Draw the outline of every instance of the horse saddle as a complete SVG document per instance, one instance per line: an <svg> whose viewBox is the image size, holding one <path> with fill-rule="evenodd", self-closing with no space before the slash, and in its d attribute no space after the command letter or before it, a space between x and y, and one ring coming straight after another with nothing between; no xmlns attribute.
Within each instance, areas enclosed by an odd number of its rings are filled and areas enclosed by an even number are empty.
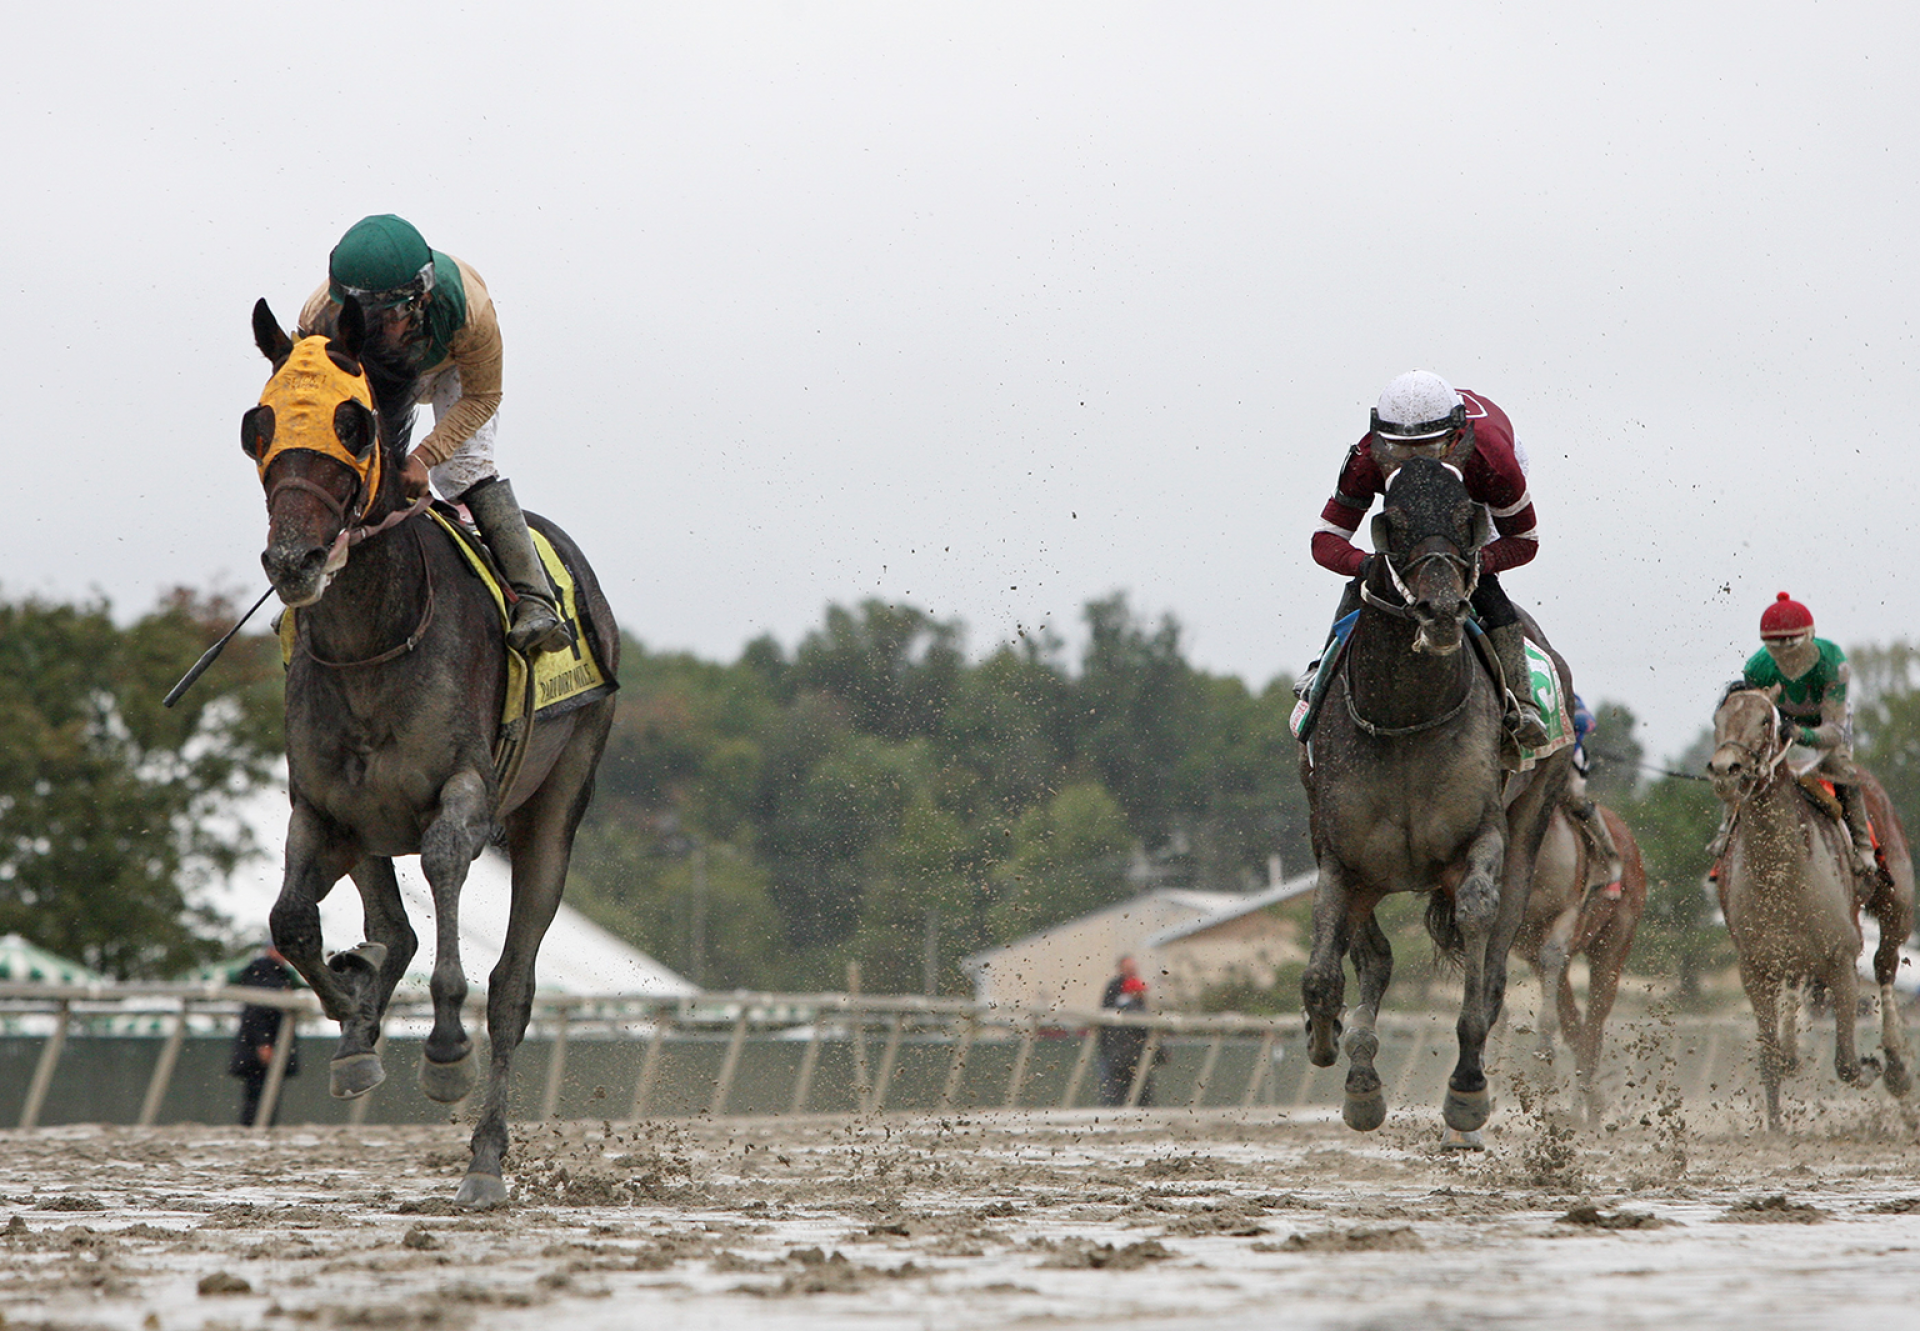
<svg viewBox="0 0 1920 1331"><path fill-rule="evenodd" d="M1337 674L1346 644L1360 613L1357 609L1335 623L1330 639L1319 659L1310 664L1304 678L1296 687L1298 699L1289 719L1289 728L1299 742L1308 743L1331 681Z"/></svg>
<svg viewBox="0 0 1920 1331"><path fill-rule="evenodd" d="M1528 686L1547 726L1550 740L1538 750L1518 748L1508 736L1502 744L1502 763L1510 772L1526 772L1543 759L1573 744L1576 738L1568 699L1562 687L1559 673L1547 651L1528 638L1525 644L1531 679ZM1301 695L1289 718L1289 728L1300 742L1308 743L1333 678L1338 674L1344 651L1360 612L1354 611L1337 622L1321 658L1309 667L1308 675L1297 688ZM1466 625L1479 657L1497 688L1509 688L1499 661L1476 619Z"/></svg>
<svg viewBox="0 0 1920 1331"><path fill-rule="evenodd" d="M1507 681L1498 656L1477 620L1469 620L1468 628L1478 655L1497 688L1518 692L1525 687L1537 706L1548 733L1548 741L1536 750L1517 745L1510 733L1504 734L1501 749L1502 764L1509 772L1522 773L1531 770L1538 762L1576 743L1569 695L1562 685L1561 676L1547 650L1529 637L1523 640L1529 678L1524 681Z"/></svg>
<svg viewBox="0 0 1920 1331"><path fill-rule="evenodd" d="M597 656L596 637L581 605L574 576L545 534L529 523L529 531L556 593L556 605L572 639L569 648L534 654L531 660L508 647L505 651L507 677L498 737L494 751L494 767L502 791L508 790L518 772L532 728L527 722L555 718L612 693L618 686ZM437 500L424 513L448 538L491 595L504 634L511 626L512 593L477 532L460 520L458 510ZM278 626L284 664L290 662L297 645L297 615L292 609L282 614Z"/></svg>
<svg viewBox="0 0 1920 1331"><path fill-rule="evenodd" d="M1851 834L1833 782L1811 770L1794 772L1797 786L1808 802L1831 819L1845 841L1851 843ZM1869 812L1867 818L1869 839L1878 858L1881 845L1879 830Z"/></svg>

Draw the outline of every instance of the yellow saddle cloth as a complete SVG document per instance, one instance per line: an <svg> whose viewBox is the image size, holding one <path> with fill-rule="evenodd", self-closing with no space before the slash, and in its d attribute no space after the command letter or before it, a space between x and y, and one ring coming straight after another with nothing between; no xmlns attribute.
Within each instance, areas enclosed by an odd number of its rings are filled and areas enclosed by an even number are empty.
<svg viewBox="0 0 1920 1331"><path fill-rule="evenodd" d="M572 647L535 654L531 661L509 648L506 652L507 683L501 718L501 744L511 750L525 739L524 720L530 712L538 719L562 714L596 699L618 687L607 676L594 650L591 630L581 613L575 578L544 533L529 525L530 534L558 594L558 609L573 638ZM424 514L444 531L491 594L504 632L511 625L511 608L505 586L477 536L435 505ZM290 609L281 616L278 629L284 664L291 661L297 642L297 614Z"/></svg>

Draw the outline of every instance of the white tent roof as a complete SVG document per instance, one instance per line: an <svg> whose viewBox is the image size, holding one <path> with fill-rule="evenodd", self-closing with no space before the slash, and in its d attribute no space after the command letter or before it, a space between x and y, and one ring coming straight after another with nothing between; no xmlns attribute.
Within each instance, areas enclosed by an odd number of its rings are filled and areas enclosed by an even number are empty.
<svg viewBox="0 0 1920 1331"><path fill-rule="evenodd" d="M680 996L700 993L699 987L618 938L563 902L540 949L536 971L539 992L586 996ZM238 810L264 853L238 867L210 904L265 941L269 912L280 890L289 802L283 788L251 796ZM461 959L470 983L480 989L499 956L505 936L510 898L510 869L504 856L490 849L471 866L460 903ZM414 856L395 862L405 907L420 944L403 984L426 986L434 960L434 914L431 894ZM364 938L363 917L354 883L344 878L321 904L323 938L329 952L351 948Z"/></svg>
<svg viewBox="0 0 1920 1331"><path fill-rule="evenodd" d="M10 933L0 938L0 980L70 984L82 984L104 979L100 974L82 964L56 954L29 941L17 933Z"/></svg>

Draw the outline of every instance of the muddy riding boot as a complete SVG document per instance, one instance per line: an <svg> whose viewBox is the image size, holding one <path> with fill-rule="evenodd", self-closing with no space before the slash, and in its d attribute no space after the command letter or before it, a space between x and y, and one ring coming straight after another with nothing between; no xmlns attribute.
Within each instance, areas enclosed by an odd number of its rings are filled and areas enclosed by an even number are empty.
<svg viewBox="0 0 1920 1331"><path fill-rule="evenodd" d="M1549 733L1532 694L1530 669L1525 655L1524 630L1519 622L1487 630L1487 637L1501 665L1507 684L1509 697L1505 722L1516 743L1526 749L1539 749L1549 741Z"/></svg>
<svg viewBox="0 0 1920 1331"><path fill-rule="evenodd" d="M508 645L524 655L567 647L570 638L556 608L555 598L521 510L508 481L492 477L475 485L461 496L499 566L517 596L508 637Z"/></svg>
<svg viewBox="0 0 1920 1331"><path fill-rule="evenodd" d="M1859 786L1835 781L1834 787L1852 843L1853 870L1864 880L1871 880L1877 877L1878 871L1864 799Z"/></svg>
<svg viewBox="0 0 1920 1331"><path fill-rule="evenodd" d="M1567 800L1566 806L1569 814L1579 823L1595 853L1594 857L1599 873L1589 872L1588 895L1597 894L1615 900L1621 895L1623 863L1607 823L1591 799Z"/></svg>

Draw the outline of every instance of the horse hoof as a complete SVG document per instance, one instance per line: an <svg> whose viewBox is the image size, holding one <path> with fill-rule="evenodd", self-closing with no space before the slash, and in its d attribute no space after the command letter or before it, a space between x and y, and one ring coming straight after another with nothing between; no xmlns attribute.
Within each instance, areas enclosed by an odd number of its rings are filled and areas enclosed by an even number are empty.
<svg viewBox="0 0 1920 1331"><path fill-rule="evenodd" d="M475 1060L471 1045L459 1059L447 1062L438 1062L422 1056L419 1072L419 1083L424 1095L438 1103L455 1103L466 1098L472 1090L475 1082Z"/></svg>
<svg viewBox="0 0 1920 1331"><path fill-rule="evenodd" d="M387 956L387 949L384 945L372 942L364 942L354 948L336 954L328 960L328 968L341 975L358 974L377 976Z"/></svg>
<svg viewBox="0 0 1920 1331"><path fill-rule="evenodd" d="M1462 1133L1472 1133L1482 1128L1490 1117L1492 1102L1490 1087L1484 1087L1474 1092L1461 1092L1449 1086L1443 1102L1443 1118L1447 1127Z"/></svg>
<svg viewBox="0 0 1920 1331"><path fill-rule="evenodd" d="M353 1099L365 1094L385 1080L386 1075L381 1060L377 1054L369 1052L335 1058L330 1063L330 1093L334 1099Z"/></svg>
<svg viewBox="0 0 1920 1331"><path fill-rule="evenodd" d="M1839 1070L1841 1079L1848 1084L1857 1088L1866 1088L1872 1086L1881 1077L1882 1069L1878 1060L1871 1057L1860 1058L1850 1076L1845 1070Z"/></svg>
<svg viewBox="0 0 1920 1331"><path fill-rule="evenodd" d="M1342 1023L1337 1020L1322 1024L1316 1024L1310 1021L1308 1029L1308 1057L1311 1064L1317 1067L1330 1067L1337 1061L1339 1040L1342 1032Z"/></svg>
<svg viewBox="0 0 1920 1331"><path fill-rule="evenodd" d="M500 1175L470 1172L464 1176L454 1199L456 1205L470 1209L492 1209L504 1205L508 1199L508 1191Z"/></svg>
<svg viewBox="0 0 1920 1331"><path fill-rule="evenodd" d="M1349 1128L1362 1132L1374 1131L1382 1125L1386 1116L1386 1101L1383 1091L1377 1088L1370 1094L1347 1094L1343 1104L1343 1120Z"/></svg>
<svg viewBox="0 0 1920 1331"><path fill-rule="evenodd" d="M1884 1074L1884 1081L1886 1088L1894 1097L1905 1099L1910 1093L1913 1085L1911 1072L1903 1060L1887 1056Z"/></svg>
<svg viewBox="0 0 1920 1331"><path fill-rule="evenodd" d="M1482 1151L1486 1150L1483 1133L1479 1131L1461 1132L1449 1128L1444 1131L1441 1146L1442 1151Z"/></svg>

